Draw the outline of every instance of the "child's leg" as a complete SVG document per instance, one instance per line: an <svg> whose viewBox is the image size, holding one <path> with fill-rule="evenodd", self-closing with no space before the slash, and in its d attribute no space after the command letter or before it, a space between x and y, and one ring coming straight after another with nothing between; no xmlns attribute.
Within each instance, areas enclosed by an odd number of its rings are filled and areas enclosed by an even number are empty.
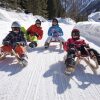
<svg viewBox="0 0 100 100"><path fill-rule="evenodd" d="M66 67L76 66L75 65L75 50L71 50L71 49L67 52L67 56L65 61Z"/></svg>
<svg viewBox="0 0 100 100"><path fill-rule="evenodd" d="M52 39L52 36L49 36L46 40L44 45L47 49L49 47L51 39Z"/></svg>
<svg viewBox="0 0 100 100"><path fill-rule="evenodd" d="M61 43L62 41L62 44L66 41L62 38L64 37L59 36L61 37L58 37L58 39Z"/></svg>
<svg viewBox="0 0 100 100"><path fill-rule="evenodd" d="M30 35L30 42L32 42L28 45L32 48L37 47L38 38L36 36L32 36L32 38Z"/></svg>
<svg viewBox="0 0 100 100"><path fill-rule="evenodd" d="M11 53L12 49L12 47L8 45L9 46L2 46L1 48L1 52L10 53Z"/></svg>
<svg viewBox="0 0 100 100"><path fill-rule="evenodd" d="M24 54L25 54L26 50L23 46L19 45L15 47L15 52L20 56Z"/></svg>
<svg viewBox="0 0 100 100"><path fill-rule="evenodd" d="M25 47L18 45L17 47L16 45L15 52L19 55L20 59L17 59L20 61L18 62L22 64L22 66L27 66L28 62L28 57L25 53L26 51Z"/></svg>

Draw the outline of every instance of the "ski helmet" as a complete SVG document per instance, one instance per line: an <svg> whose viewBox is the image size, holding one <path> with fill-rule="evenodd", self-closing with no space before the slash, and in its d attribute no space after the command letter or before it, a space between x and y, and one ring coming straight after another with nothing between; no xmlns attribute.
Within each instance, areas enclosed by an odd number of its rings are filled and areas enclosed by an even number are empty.
<svg viewBox="0 0 100 100"><path fill-rule="evenodd" d="M58 25L58 21L55 17L52 21L52 22L56 22Z"/></svg>
<svg viewBox="0 0 100 100"><path fill-rule="evenodd" d="M73 29L71 33L72 38L77 39L79 39L80 35L80 31L77 29Z"/></svg>
<svg viewBox="0 0 100 100"><path fill-rule="evenodd" d="M22 26L16 21L14 21L11 26L11 28L16 28L14 27L19 28Z"/></svg>
<svg viewBox="0 0 100 100"><path fill-rule="evenodd" d="M38 18L35 22L36 24L40 24L41 26L41 22Z"/></svg>

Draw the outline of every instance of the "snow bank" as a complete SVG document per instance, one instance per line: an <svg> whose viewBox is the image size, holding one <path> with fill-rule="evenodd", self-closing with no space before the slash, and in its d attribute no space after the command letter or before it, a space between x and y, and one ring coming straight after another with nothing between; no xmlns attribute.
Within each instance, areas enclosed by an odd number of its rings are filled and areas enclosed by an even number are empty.
<svg viewBox="0 0 100 100"><path fill-rule="evenodd" d="M43 22L47 21L46 20L46 19L38 15L33 16L33 14L32 13L28 14L22 13L24 12L18 13L17 12L13 10L9 11L7 11L4 9L0 9L0 21L7 21L5 22L9 21L7 22L19 21L23 23L23 22L27 22L33 24L37 18L38 19L39 19Z"/></svg>
<svg viewBox="0 0 100 100"><path fill-rule="evenodd" d="M98 22L78 22L75 26L74 28L78 28L80 31L82 36L86 38L90 41L98 45L99 47L100 45L100 23Z"/></svg>
<svg viewBox="0 0 100 100"><path fill-rule="evenodd" d="M59 18L59 23L70 24L71 25L76 24L76 22L70 18Z"/></svg>
<svg viewBox="0 0 100 100"><path fill-rule="evenodd" d="M57 18L58 22L61 23L66 24L69 25L67 24L71 25L75 25L77 23L75 21L70 18ZM52 22L52 20L47 20L50 22Z"/></svg>
<svg viewBox="0 0 100 100"><path fill-rule="evenodd" d="M100 12L94 12L96 13L91 13L88 17L88 21L91 21L100 22Z"/></svg>

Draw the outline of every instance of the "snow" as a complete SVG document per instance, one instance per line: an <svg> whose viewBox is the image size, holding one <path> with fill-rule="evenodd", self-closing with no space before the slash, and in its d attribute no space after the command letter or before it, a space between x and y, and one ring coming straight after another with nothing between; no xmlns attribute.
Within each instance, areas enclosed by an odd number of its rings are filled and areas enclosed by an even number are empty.
<svg viewBox="0 0 100 100"><path fill-rule="evenodd" d="M88 100L99 100L100 96L100 73L99 69L97 75L93 74L93 73L89 67L83 62L82 61L80 65L78 65L76 70L71 77L69 76L68 77L64 75L65 66L64 63L63 58L66 54L67 53L59 49L59 43L52 43L49 49L47 50L44 49L44 43L47 37L47 33L48 29L51 25L51 22L49 22L40 16L38 16L42 21L43 19L42 25L44 33L43 39L39 41L38 46L38 47L33 50L29 51L28 49L28 58L29 62L28 66L24 68L19 65L20 64L16 64L16 60L14 57L8 56L5 60L1 61L0 62L0 100ZM85 35L83 38L89 43L91 47L96 48L99 52L100 50L98 46L99 41L97 40L100 30L96 27L99 27L99 25L100 24L87 22L87 23L82 22L80 23L74 24L70 24L60 23L59 26L63 29L64 33L64 39L67 40L70 36L71 30L75 27L79 28L82 36ZM21 24L27 28L32 24L34 24L35 20L36 20L37 16L27 15L23 13L16 13L13 11L10 12L0 9L0 44L2 44L2 40L8 33L11 29L11 23L16 20L20 22ZM96 38L97 44L94 44L94 41L89 41L87 40L86 36L92 38L93 40L92 36ZM89 26L93 27L92 28L89 32L90 27ZM91 33L92 30L95 33Z"/></svg>
<svg viewBox="0 0 100 100"><path fill-rule="evenodd" d="M94 12L96 13L91 13L88 17L88 19L89 21L100 22L100 12Z"/></svg>
<svg viewBox="0 0 100 100"><path fill-rule="evenodd" d="M82 36L83 36L88 40L97 45L100 46L100 23L98 22L90 22L86 21L88 22L80 22L76 24L74 28L76 28L80 30Z"/></svg>
<svg viewBox="0 0 100 100"><path fill-rule="evenodd" d="M70 18L60 18L58 19L59 23L69 24L72 25L76 24L76 22Z"/></svg>

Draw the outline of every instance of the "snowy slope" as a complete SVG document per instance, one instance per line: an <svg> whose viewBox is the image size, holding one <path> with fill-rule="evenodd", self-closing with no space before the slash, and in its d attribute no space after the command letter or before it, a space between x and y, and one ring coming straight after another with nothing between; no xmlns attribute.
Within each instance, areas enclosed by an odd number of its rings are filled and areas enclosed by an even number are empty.
<svg viewBox="0 0 100 100"><path fill-rule="evenodd" d="M59 44L51 44L51 46L48 50L44 50L43 46L47 36L48 27L51 26L51 22L43 22L42 25L44 32L44 36L42 40L39 43L38 47L31 51L28 51L29 63L27 67L23 68L18 64L16 64L16 59L13 58L15 57L9 57L3 61L0 61L0 100L88 100L99 100L100 96L100 71L98 71L98 75L94 75L89 67L88 67L83 61L81 65L77 66L76 72L72 75L72 79L71 79L63 74L65 69L65 66L63 60L64 55L67 53L62 51L64 50L59 50ZM1 45L1 40L5 37L8 31L10 30L10 26L12 21L7 22L3 20L0 20L0 43ZM60 23L60 28L61 26L64 32L64 38L66 39L70 37L70 33L71 31L74 26L72 25ZM28 20L26 21L23 20L23 17L19 17L21 18L20 22L27 27L33 22L34 22L34 18L31 23ZM91 46L95 46L93 47L96 48L100 49L100 48L93 44L88 41Z"/></svg>

